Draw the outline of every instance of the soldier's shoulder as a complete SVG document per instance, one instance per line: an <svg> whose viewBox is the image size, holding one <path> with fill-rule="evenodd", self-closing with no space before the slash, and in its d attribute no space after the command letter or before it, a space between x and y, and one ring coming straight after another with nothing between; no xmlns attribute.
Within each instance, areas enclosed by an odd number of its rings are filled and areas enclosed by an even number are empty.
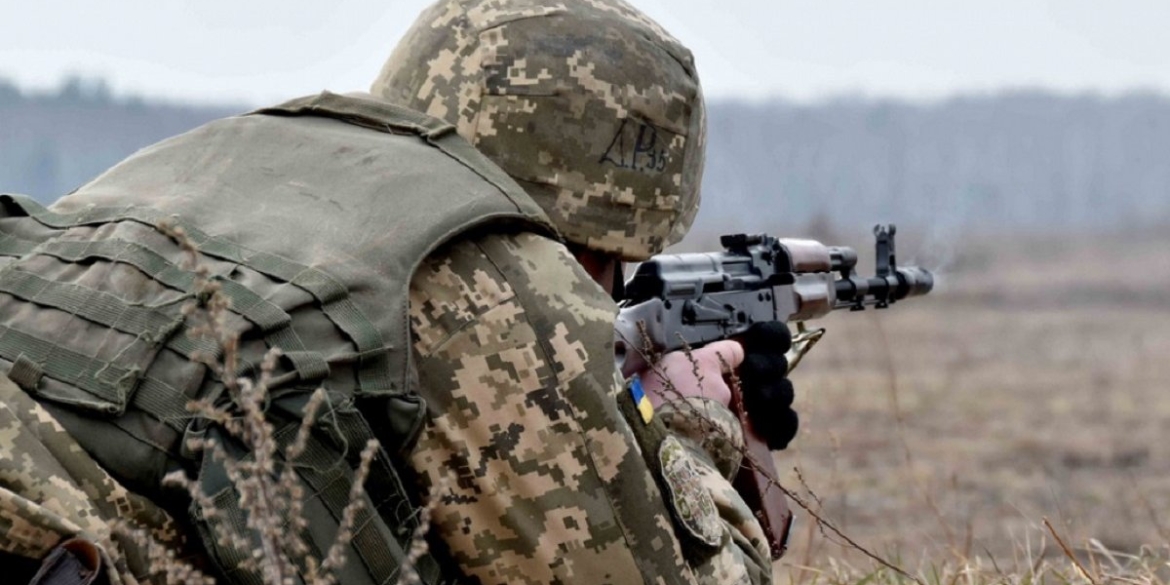
<svg viewBox="0 0 1170 585"><path fill-rule="evenodd" d="M553 305L584 303L605 310L612 320L613 302L601 287L591 279L564 244L539 234L525 231L486 231L476 230L447 242L427 257L412 278L412 289L425 288L440 291L467 293L478 290L487 294L479 305L519 297L523 299L542 300Z"/></svg>
<svg viewBox="0 0 1170 585"><path fill-rule="evenodd" d="M476 321L489 311L506 304L523 313L523 319L539 329L561 325L574 330L598 328L612 336L612 323L616 310L612 300L589 276L562 243L533 232L473 231L450 240L427 257L411 279L410 310L416 341L428 345Z"/></svg>

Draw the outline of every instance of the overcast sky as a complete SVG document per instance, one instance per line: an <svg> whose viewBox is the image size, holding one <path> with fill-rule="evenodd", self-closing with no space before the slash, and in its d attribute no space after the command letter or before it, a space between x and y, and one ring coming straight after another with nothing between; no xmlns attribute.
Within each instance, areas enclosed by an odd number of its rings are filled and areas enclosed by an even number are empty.
<svg viewBox="0 0 1170 585"><path fill-rule="evenodd" d="M843 94L928 100L960 93L1026 87L1111 93L1140 89L1170 93L1170 1L1159 0L631 0L693 49L708 96L758 98L776 96L805 101ZM117 94L136 94L184 101L266 103L326 88L341 91L366 88L394 44L429 0L336 0L327 3L302 0L0 0L0 74L26 88L53 88L70 73L106 77Z"/></svg>

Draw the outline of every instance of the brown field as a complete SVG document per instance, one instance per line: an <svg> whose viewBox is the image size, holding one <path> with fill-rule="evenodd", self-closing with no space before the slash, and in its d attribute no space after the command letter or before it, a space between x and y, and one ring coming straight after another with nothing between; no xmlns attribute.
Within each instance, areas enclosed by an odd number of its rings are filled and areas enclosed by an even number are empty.
<svg viewBox="0 0 1170 585"><path fill-rule="evenodd" d="M1042 522L1046 517L1074 549L1094 538L1110 549L1131 552L1146 544L1170 544L1170 229L1074 239L1036 236L966 237L959 243L933 295L880 312L834 314L821 323L830 331L794 374L803 428L793 447L775 457L784 484L822 506L822 513L851 538L913 570L947 560L982 558L1010 565L1028 550L1043 557L1061 554ZM816 529L809 513L799 510L790 553L776 568L783 579L796 564L823 568L828 559L868 567L862 555ZM906 240L899 249L905 262L920 245ZM861 257L870 258L873 252L863 245Z"/></svg>

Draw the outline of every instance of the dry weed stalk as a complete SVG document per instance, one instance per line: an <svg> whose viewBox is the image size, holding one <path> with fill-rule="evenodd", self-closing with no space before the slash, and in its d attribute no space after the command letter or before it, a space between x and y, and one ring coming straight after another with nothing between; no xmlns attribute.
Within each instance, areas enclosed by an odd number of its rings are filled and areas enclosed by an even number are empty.
<svg viewBox="0 0 1170 585"><path fill-rule="evenodd" d="M419 511L419 522L412 535L410 546L396 585L416 585L421 582L417 569L418 561L429 552L429 545L426 536L431 524L432 515L438 502L438 497L429 497ZM447 481L444 477L430 493L434 494L445 493L448 489Z"/></svg>
<svg viewBox="0 0 1170 585"><path fill-rule="evenodd" d="M893 562L872 551L854 540L821 514L817 506L812 505L798 494L782 485L775 476L764 474L767 481L812 517L822 530L826 530L849 547L861 553L883 567L919 585L927 585ZM709 417L689 401L683 400L684 396L667 377L666 372L662 369L650 342L650 338L644 323L638 323L638 329L643 339L642 346L634 350L642 352L642 356L651 369L664 382L664 390L675 398L679 404L690 410L708 432L723 432ZM703 379L699 374L700 367L692 352L692 348L683 340L683 350L692 367L692 372L701 388ZM756 460L745 446L740 446L741 455L746 464L744 468L750 467L760 471L767 469L762 462ZM729 382L739 389L740 380L720 354L719 359L725 370L730 370Z"/></svg>
<svg viewBox="0 0 1170 585"><path fill-rule="evenodd" d="M775 476L766 478L815 521L810 527L810 540L814 527L828 540L861 553L878 566L867 571L854 567L842 559L830 557L822 560L815 567L810 556L789 566L796 572L790 575L791 582L809 585L967 585L1038 585L1050 583L1060 585L1102 585L1108 583L1121 583L1137 585L1170 585L1170 542L1164 550L1143 549L1140 555L1128 555L1109 550L1096 541L1090 541L1085 548L1091 567L1086 567L1048 522L1044 521L1068 563L1063 567L1042 553L1046 547L1042 540L1037 553L1030 540L1017 546L1018 561L1006 571L992 555L974 557L969 553L975 543L969 529L962 547L958 546L949 526L932 500L932 511L948 530L950 555L953 559L925 565L912 572L893 559L879 555L851 538L823 514L823 502L807 483L801 471L797 469L798 477L810 500L781 485ZM666 376L657 359L647 358L651 371L663 378L665 391L676 399L683 396ZM688 401L678 401L700 420L704 428L712 432L723 432ZM897 383L894 377L891 381L891 393L900 427L903 423L901 410L897 406ZM903 436L902 443L906 464L912 467L912 456ZM743 456L747 465L757 464L745 450ZM654 356L650 347L643 347L643 356ZM731 374L727 382L739 385L738 378ZM1108 561L1108 570L1099 562L1102 558ZM693 357L689 357L694 368L698 367ZM917 485L918 489L925 492L925 486Z"/></svg>
<svg viewBox="0 0 1170 585"><path fill-rule="evenodd" d="M969 545L961 552L953 529L931 493L916 474L914 457L906 436L906 423L900 400L900 384L887 334L881 320L871 313L870 318L878 333L883 356L887 389L896 424L896 432L903 454L903 462L905 474L943 530L952 553L959 559L969 555Z"/></svg>
<svg viewBox="0 0 1170 585"><path fill-rule="evenodd" d="M213 278L197 247L181 226L160 222L158 229L176 242L187 257L188 269L195 273L193 299L182 308L192 337L211 340L221 351L220 355L194 355L190 357L208 366L224 383L230 405L215 404L209 400L191 401L187 410L221 427L248 451L248 457L233 457L216 439L190 439L187 446L221 464L239 496L239 506L245 513L248 534L242 534L226 522L219 523L218 545L250 553L240 568L258 572L266 585L292 585L299 575L307 585L332 585L337 582L336 573L344 564L357 516L364 505L364 483L379 445L372 439L364 447L338 531L324 559L314 558L303 537L308 523L304 515L305 491L298 478L293 462L304 453L320 410L329 406L325 390L317 389L310 398L293 441L282 449L277 442L273 424L267 419L265 409L270 385L280 354L278 347L266 352L257 380L236 376L240 364L239 337L226 325L230 301ZM122 530L147 550L151 570L168 584L213 583L212 579L198 572L142 531L122 526ZM206 493L181 470L167 475L163 482L185 488L210 522L223 513ZM425 552L425 535L430 523L425 521L417 528L409 564L413 565ZM404 574L413 573L412 567L404 567Z"/></svg>
<svg viewBox="0 0 1170 585"><path fill-rule="evenodd" d="M1044 525L1052 535L1064 554L1070 561L1077 570L1081 577L1093 585L1098 585L1099 581L1088 571L1072 551L1047 518L1043 518Z"/></svg>
<svg viewBox="0 0 1170 585"><path fill-rule="evenodd" d="M214 585L216 581L176 555L175 549L165 546L143 529L125 520L116 520L112 525L113 530L127 538L140 550L145 557L146 565L151 574L160 577L166 584L203 585Z"/></svg>

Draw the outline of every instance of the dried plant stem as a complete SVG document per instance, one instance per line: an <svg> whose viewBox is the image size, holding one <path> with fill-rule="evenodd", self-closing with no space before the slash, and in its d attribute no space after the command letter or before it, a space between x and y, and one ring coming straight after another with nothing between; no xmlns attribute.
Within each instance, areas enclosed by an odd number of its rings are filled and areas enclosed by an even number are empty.
<svg viewBox="0 0 1170 585"><path fill-rule="evenodd" d="M957 539L951 526L932 495L916 474L913 454L906 437L906 424L900 401L900 385L887 334L880 318L872 317L870 320L878 331L883 354L887 387L896 424L896 432L902 451L906 475L942 528L953 553L962 558L956 543Z"/></svg>
<svg viewBox="0 0 1170 585"><path fill-rule="evenodd" d="M309 522L304 516L305 491L293 463L307 450L318 415L328 399L323 389L315 390L304 409L292 442L282 449L278 444L276 430L266 413L269 390L281 354L279 348L273 348L264 355L256 380L237 376L241 362L239 336L227 326L230 301L211 275L196 246L182 227L160 222L157 229L175 241L187 257L188 269L195 274L192 300L182 307L192 337L211 340L221 351L219 356L197 355L191 358L210 367L224 386L227 401L219 404L206 399L189 403L188 410L210 424L218 426L247 449L248 457L234 458L214 439L191 439L186 446L220 463L239 496L238 504L244 512L247 534L240 534L230 522L217 522L217 544L246 552L241 568L258 571L265 585L286 585L294 582L298 575L309 585L334 585L337 581L336 572L344 565L359 513L365 506L364 484L380 446L374 439L365 444L335 538L323 560L313 558L303 536ZM219 519L220 513L213 499L181 471L166 476L164 482L184 488L208 521Z"/></svg>
<svg viewBox="0 0 1170 585"><path fill-rule="evenodd" d="M1047 517L1043 517L1043 523L1054 538L1066 556L1073 564L1082 577L1094 585L1098 585L1098 581L1091 575L1065 542L1049 521Z"/></svg>
<svg viewBox="0 0 1170 585"><path fill-rule="evenodd" d="M431 492L419 512L418 524L412 534L411 541L403 567L396 585L415 585L422 581L416 568L418 561L429 552L429 545L426 536L431 526L432 515L439 500L437 494L446 492L448 488L446 479L443 479Z"/></svg>
<svg viewBox="0 0 1170 585"><path fill-rule="evenodd" d="M856 550L880 565L919 585L925 585L925 583L902 568L860 544L839 529L816 509L797 494L780 484L778 478L762 471L769 468L754 458L745 447L740 446L741 455L752 467L760 472L770 484L778 489L793 502L807 513L825 530L831 533L851 548ZM684 396L667 376L657 360L651 361L652 351L646 351L643 356L652 371L664 381L665 392L671 395L681 404L687 405L700 420L706 421L708 429L717 432L722 432L713 421L709 420L704 413L700 412L686 401L681 400ZM695 372L699 367L688 346L684 348ZM644 346L648 344L644 326L639 323L639 330L643 332ZM738 378L732 373L728 382L739 384Z"/></svg>

